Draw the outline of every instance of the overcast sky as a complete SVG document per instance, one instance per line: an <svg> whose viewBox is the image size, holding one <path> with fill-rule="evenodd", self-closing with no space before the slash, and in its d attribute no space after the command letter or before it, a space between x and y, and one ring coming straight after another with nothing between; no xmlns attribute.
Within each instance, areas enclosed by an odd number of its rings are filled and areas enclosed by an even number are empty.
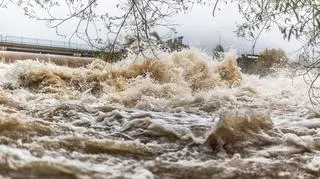
<svg viewBox="0 0 320 179"><path fill-rule="evenodd" d="M222 7L222 10L217 13L215 18L212 15L212 7L196 6L190 13L177 15L172 19L180 25L177 28L178 34L175 35L178 36L183 35L186 43L203 48L211 49L218 44L219 35L220 33L223 46L227 49L232 48L238 49L240 51L245 51L250 52L251 50L252 43L237 37L234 32L236 28L236 23L241 21L241 17L237 12L235 7L229 5ZM67 40L58 36L57 37L55 30L48 28L44 22L39 22L25 17L23 11L18 8L13 7L6 9L0 9L0 35L8 35L28 37L55 40ZM258 52L266 48L282 48L290 55L299 47L298 42L292 41L288 42L284 40L279 32L275 30L275 31L264 34L259 40L256 47L256 51Z"/></svg>

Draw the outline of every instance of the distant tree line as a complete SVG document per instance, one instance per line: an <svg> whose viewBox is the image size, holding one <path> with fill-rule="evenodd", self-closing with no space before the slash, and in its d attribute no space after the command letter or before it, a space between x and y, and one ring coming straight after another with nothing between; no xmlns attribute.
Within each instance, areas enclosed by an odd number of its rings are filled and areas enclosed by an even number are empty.
<svg viewBox="0 0 320 179"><path fill-rule="evenodd" d="M138 45L138 40L133 36L126 35L122 48L117 50L118 51L111 52L113 51L104 50L96 52L95 57L103 60L109 62L113 62L118 61L126 57L127 57L129 48L131 52L135 54L139 54L142 51L148 48L148 44L142 45L143 44ZM154 32L150 33L151 38L150 41L153 41L154 44L158 46L158 48L167 51L171 52L176 51L182 51L180 50L185 49L189 48L189 46L183 43L183 36L171 39L163 40L160 36L155 30Z"/></svg>

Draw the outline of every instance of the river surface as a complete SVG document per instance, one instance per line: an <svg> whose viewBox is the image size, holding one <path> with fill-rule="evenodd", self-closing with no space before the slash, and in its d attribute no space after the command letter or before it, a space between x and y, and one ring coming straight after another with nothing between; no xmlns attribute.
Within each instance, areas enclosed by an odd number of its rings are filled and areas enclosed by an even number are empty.
<svg viewBox="0 0 320 179"><path fill-rule="evenodd" d="M230 56L221 62L211 62L194 49L166 55L156 60L135 60L129 59L111 65L97 60L85 67L77 68L64 67L28 60L7 64L0 63L0 178L77 178L81 179L92 178L131 178L136 179L173 178L318 178L320 174L320 114L317 110L317 106L311 105L308 93L308 86L301 76L292 78L289 70L264 77L242 74L236 64L234 57Z"/></svg>

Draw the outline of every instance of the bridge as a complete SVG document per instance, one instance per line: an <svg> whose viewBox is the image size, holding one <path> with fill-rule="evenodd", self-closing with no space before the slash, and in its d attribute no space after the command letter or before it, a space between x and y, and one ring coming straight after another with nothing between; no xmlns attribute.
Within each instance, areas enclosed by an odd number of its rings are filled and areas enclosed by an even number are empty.
<svg viewBox="0 0 320 179"><path fill-rule="evenodd" d="M69 42L58 41L41 39L21 37L17 36L4 36L0 35L0 50L5 51L24 52L35 53L46 54L63 55L67 56L86 57L94 57L94 56L98 50L86 44L81 44Z"/></svg>

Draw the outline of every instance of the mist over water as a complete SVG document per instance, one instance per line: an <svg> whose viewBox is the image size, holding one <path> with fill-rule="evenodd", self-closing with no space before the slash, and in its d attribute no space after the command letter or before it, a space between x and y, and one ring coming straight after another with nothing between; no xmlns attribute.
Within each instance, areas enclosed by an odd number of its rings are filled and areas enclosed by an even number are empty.
<svg viewBox="0 0 320 179"><path fill-rule="evenodd" d="M293 78L289 69L264 77L242 74L233 56L228 56L221 62L212 61L196 50L186 50L162 55L156 60L129 57L123 61L111 65L97 59L86 67L76 68L63 67L29 60L6 64L0 62L0 176L6 178L162 178L316 178L320 176L320 121L316 107L310 104L308 94L308 86L301 76Z"/></svg>

